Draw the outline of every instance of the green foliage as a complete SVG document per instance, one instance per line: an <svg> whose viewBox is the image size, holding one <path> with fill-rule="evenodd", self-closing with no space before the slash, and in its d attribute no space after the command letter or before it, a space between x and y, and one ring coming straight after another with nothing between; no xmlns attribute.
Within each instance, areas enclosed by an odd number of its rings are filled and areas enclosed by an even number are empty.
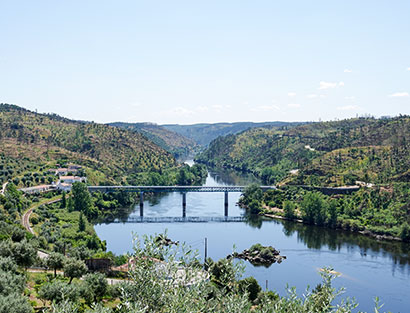
<svg viewBox="0 0 410 313"><path fill-rule="evenodd" d="M87 272L87 268L84 262L81 260L75 259L73 258L69 258L65 261L63 269L66 276L70 278L69 284L70 282L70 285L73 279L74 278L79 278Z"/></svg>
<svg viewBox="0 0 410 313"><path fill-rule="evenodd" d="M255 278L253 277L248 277L246 278L238 281L238 284L239 292L247 294L250 301L254 302L257 298L262 289Z"/></svg>
<svg viewBox="0 0 410 313"><path fill-rule="evenodd" d="M78 226L78 230L81 232L85 231L86 227L83 216L83 214L84 213L80 212Z"/></svg>
<svg viewBox="0 0 410 313"><path fill-rule="evenodd" d="M305 222L312 224L323 225L326 219L326 203L323 198L321 194L317 192L308 192L301 203L302 217Z"/></svg>
<svg viewBox="0 0 410 313"><path fill-rule="evenodd" d="M82 212L88 217L92 217L95 213L93 209L94 209L90 193L89 193L85 183L75 182L72 187L73 200L74 210Z"/></svg>
<svg viewBox="0 0 410 313"><path fill-rule="evenodd" d="M65 257L63 254L55 252L51 253L50 253L46 260L46 265L54 270L54 277L56 277L56 273L57 269L61 269L64 267Z"/></svg>
<svg viewBox="0 0 410 313"><path fill-rule="evenodd" d="M283 202L283 208L285 215L286 218L291 219L295 218L296 214L295 213L296 206L294 202L287 200Z"/></svg>
<svg viewBox="0 0 410 313"><path fill-rule="evenodd" d="M28 298L23 296L24 295L16 294L11 294L7 296L0 296L0 313L11 313L9 312L18 313L32 313L33 309L30 304Z"/></svg>
<svg viewBox="0 0 410 313"><path fill-rule="evenodd" d="M80 290L78 286L74 284L68 284L64 282L57 280L52 281L41 286L39 290L39 296L41 299L48 300L55 303L60 303L64 301L64 300L68 300L72 302L76 301L79 297L80 293Z"/></svg>
<svg viewBox="0 0 410 313"><path fill-rule="evenodd" d="M0 295L5 296L6 296L13 293L21 293L24 289L25 284L25 280L23 276L10 272L0 271Z"/></svg>
<svg viewBox="0 0 410 313"><path fill-rule="evenodd" d="M88 302L91 303L93 300L95 304L96 303L105 295L108 289L108 284L105 275L100 273L92 273L85 275L84 279L85 287L87 291Z"/></svg>
<svg viewBox="0 0 410 313"><path fill-rule="evenodd" d="M64 191L62 191L62 199L60 205L61 208L66 208L67 206L66 192Z"/></svg>
<svg viewBox="0 0 410 313"><path fill-rule="evenodd" d="M405 222L401 225L399 234L400 238L406 241L410 241L410 227L408 223L406 222Z"/></svg>
<svg viewBox="0 0 410 313"><path fill-rule="evenodd" d="M36 261L37 255L36 249L28 242L25 240L16 243L9 241L4 241L0 242L0 256L5 257L10 257L20 266L26 268L30 266Z"/></svg>

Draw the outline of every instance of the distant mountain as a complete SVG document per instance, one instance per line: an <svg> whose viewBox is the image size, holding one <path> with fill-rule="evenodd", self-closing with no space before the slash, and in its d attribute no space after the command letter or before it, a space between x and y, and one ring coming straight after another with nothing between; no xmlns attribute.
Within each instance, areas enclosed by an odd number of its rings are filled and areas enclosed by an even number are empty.
<svg viewBox="0 0 410 313"><path fill-rule="evenodd" d="M11 177L20 176L27 172L36 171L40 172L57 163L74 162L86 167L88 171L87 175L92 183L121 183L140 173L160 172L176 166L175 158L169 153L151 141L141 134L103 124L75 121L52 114L39 114L14 105L0 104L0 181L4 181Z"/></svg>
<svg viewBox="0 0 410 313"><path fill-rule="evenodd" d="M134 123L115 122L107 124L108 125L125 129L137 132L143 135L165 150L173 154L177 158L185 155L192 154L198 150L198 146L195 141L184 136L178 133L156 124L148 123Z"/></svg>
<svg viewBox="0 0 410 313"><path fill-rule="evenodd" d="M262 122L261 123L245 122L228 123L200 124L184 125L172 124L160 125L169 130L191 139L201 146L208 146L210 142L220 136L225 136L229 134L235 134L241 132L250 128L261 127L282 127L293 126L303 124L301 123L277 122Z"/></svg>
<svg viewBox="0 0 410 313"><path fill-rule="evenodd" d="M329 185L337 186L354 184L356 180L373 183L408 182L410 178L410 116L401 116L396 118L386 119L359 118L333 122L325 122L308 124L288 129L262 128L253 128L238 134L229 135L215 139L205 151L196 157L197 161L211 165L226 168L231 168L246 172L250 172L263 179L265 183L273 184L281 181L292 184Z"/></svg>

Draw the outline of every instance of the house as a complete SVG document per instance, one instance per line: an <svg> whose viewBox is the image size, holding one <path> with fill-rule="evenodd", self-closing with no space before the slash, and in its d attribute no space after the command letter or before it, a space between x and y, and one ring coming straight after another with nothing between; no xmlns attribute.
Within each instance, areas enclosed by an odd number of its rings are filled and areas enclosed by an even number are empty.
<svg viewBox="0 0 410 313"><path fill-rule="evenodd" d="M67 183L72 184L76 182L86 182L86 177L72 176L60 176L60 182L63 183Z"/></svg>
<svg viewBox="0 0 410 313"><path fill-rule="evenodd" d="M38 185L40 186L36 186L24 188L18 189L24 193L29 194L33 194L45 192L55 189L55 186L51 185Z"/></svg>

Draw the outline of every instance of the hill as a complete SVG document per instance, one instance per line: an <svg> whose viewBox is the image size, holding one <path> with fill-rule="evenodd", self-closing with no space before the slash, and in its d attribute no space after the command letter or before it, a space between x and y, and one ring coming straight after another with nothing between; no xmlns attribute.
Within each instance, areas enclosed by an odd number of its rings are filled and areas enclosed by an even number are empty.
<svg viewBox="0 0 410 313"><path fill-rule="evenodd" d="M165 128L169 130L191 139L201 146L208 146L210 142L220 136L225 136L229 134L235 134L241 132L250 128L261 127L281 127L292 126L302 124L300 123L276 122L263 122L259 123L247 122L238 122L236 123L225 123L203 124L181 125L174 124L162 125Z"/></svg>
<svg viewBox="0 0 410 313"><path fill-rule="evenodd" d="M340 121L308 124L288 129L262 128L251 129L238 134L217 138L210 144L209 148L197 157L196 161L219 167L230 168L246 172L250 172L263 179L265 183L273 184L281 181L290 184L303 184L340 186L353 183L357 180L374 183L403 182L408 181L410 174L410 145L408 139L410 135L410 116L401 116L396 118L388 119L359 118Z"/></svg>
<svg viewBox="0 0 410 313"><path fill-rule="evenodd" d="M198 145L191 139L187 138L182 135L158 125L150 123L133 123L116 122L108 124L111 126L118 127L140 133L165 150L173 154L176 158L191 154L192 154L198 149Z"/></svg>
<svg viewBox="0 0 410 313"><path fill-rule="evenodd" d="M85 166L90 183L120 183L125 181L132 175L153 171L159 172L176 166L176 162L173 156L141 134L106 125L87 122L75 121L52 114L39 114L14 105L0 104L0 180L4 181L13 177L20 177L29 172L40 172L51 166L68 162L74 162Z"/></svg>

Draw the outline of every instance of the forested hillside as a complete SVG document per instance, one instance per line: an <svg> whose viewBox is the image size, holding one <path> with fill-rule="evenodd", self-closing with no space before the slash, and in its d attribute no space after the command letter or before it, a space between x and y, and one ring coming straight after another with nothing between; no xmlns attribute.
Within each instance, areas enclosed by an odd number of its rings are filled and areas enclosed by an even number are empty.
<svg viewBox="0 0 410 313"><path fill-rule="evenodd" d="M159 172L176 166L175 159L169 152L165 151L141 134L102 124L74 121L56 115L38 114L14 105L0 104L0 180L4 181L13 177L29 172L44 170L48 166L54 166L58 163L73 162L82 165L86 168L90 183L119 183L127 180L128 175L149 172Z"/></svg>
<svg viewBox="0 0 410 313"><path fill-rule="evenodd" d="M272 184L281 181L292 184L301 184L342 186L355 183L356 180L373 183L408 182L410 175L410 116L401 116L390 119L359 118L340 121L308 124L288 129L260 128L251 129L238 134L217 138L210 144L209 148L195 159L200 162L219 167L232 168L242 171L251 172L263 179L265 183Z"/></svg>
<svg viewBox="0 0 410 313"><path fill-rule="evenodd" d="M176 157L183 156L194 153L198 149L198 145L191 139L186 138L182 135L158 125L150 123L133 123L115 122L113 123L109 123L110 126L118 127L129 130L137 132L142 134L146 137L165 150L171 153Z"/></svg>
<svg viewBox="0 0 410 313"><path fill-rule="evenodd" d="M220 136L225 136L229 134L235 134L251 128L260 127L282 127L298 125L302 123L276 122L263 122L259 123L247 122L239 122L235 123L223 123L205 124L181 125L171 124L162 126L167 129L180 134L186 137L191 139L201 146L208 146L210 142Z"/></svg>

